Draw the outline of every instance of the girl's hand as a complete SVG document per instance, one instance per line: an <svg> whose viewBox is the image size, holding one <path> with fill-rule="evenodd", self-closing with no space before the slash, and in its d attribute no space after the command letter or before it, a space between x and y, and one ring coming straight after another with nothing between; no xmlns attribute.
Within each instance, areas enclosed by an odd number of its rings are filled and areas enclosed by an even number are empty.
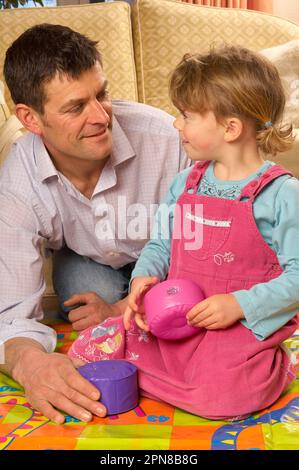
<svg viewBox="0 0 299 470"><path fill-rule="evenodd" d="M215 329L225 329L239 320L245 318L244 314L239 304L233 294L222 294L209 297L195 305L187 314L187 321L190 326L201 327L212 330Z"/></svg>
<svg viewBox="0 0 299 470"><path fill-rule="evenodd" d="M146 322L144 313L143 304L143 297L147 290L151 287L159 282L159 278L155 276L150 277L135 277L131 284L131 289L130 293L128 297L128 305L124 313L124 326L126 330L129 330L131 321L135 316L135 321L139 328L145 331L149 331L149 328Z"/></svg>

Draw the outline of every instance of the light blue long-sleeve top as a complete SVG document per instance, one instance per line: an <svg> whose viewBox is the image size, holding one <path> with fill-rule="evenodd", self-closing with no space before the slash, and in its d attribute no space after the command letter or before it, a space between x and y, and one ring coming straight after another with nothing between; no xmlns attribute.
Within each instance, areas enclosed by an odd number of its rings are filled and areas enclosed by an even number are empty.
<svg viewBox="0 0 299 470"><path fill-rule="evenodd" d="M271 182L256 198L253 205L254 217L258 228L266 242L276 253L283 272L280 276L266 283L260 283L247 290L241 290L233 292L243 311L245 318L242 323L253 332L259 340L263 340L277 330L295 316L298 310L299 292L299 181L295 178L288 175L284 175ZM183 191L191 168L187 168L178 174L173 181L164 201L156 212L151 238L142 251L140 256L132 273L132 279L138 276L158 276L162 281L166 278L169 271L171 238L175 203ZM214 174L214 162L211 162L199 185L198 194L233 199L239 196L243 187L266 171L273 163L266 160L263 165L254 173L245 179L236 181L225 181L217 179ZM173 209L165 212L165 207Z"/></svg>

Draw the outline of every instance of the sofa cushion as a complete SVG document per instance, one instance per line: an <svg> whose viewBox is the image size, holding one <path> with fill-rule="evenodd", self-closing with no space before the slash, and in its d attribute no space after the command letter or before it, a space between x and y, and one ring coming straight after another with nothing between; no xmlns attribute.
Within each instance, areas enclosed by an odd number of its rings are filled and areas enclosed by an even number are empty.
<svg viewBox="0 0 299 470"><path fill-rule="evenodd" d="M184 53L207 50L211 44L234 43L256 50L275 46L299 38L299 26L284 19L253 11L210 7L188 4L171 0L137 0L133 8L133 34L139 95L139 100L166 110L172 114L176 112L168 97L168 87L169 75L182 57Z"/></svg>
<svg viewBox="0 0 299 470"><path fill-rule="evenodd" d="M295 139L293 146L289 151L281 153L274 157L273 156L269 157L271 160L279 164L280 164L292 172L293 175L298 179L299 179L299 130L295 129L294 131Z"/></svg>
<svg viewBox="0 0 299 470"><path fill-rule="evenodd" d="M286 96L285 120L293 122L295 128L299 129L299 53L299 39L295 39L284 44L262 50L261 53L269 59L273 63L274 63L280 75Z"/></svg>
<svg viewBox="0 0 299 470"><path fill-rule="evenodd" d="M296 131L296 139L292 149L276 157L274 160L290 169L298 179L299 175L299 116L298 107L295 99L299 94L299 82L297 86L298 92L289 86L296 86L295 80L299 78L299 26L284 19L253 11L200 6L168 0L137 0L132 10L133 18L133 34L139 96L139 100L166 110L172 114L178 114L168 96L168 86L170 74L185 52L207 51L211 44L233 43L256 50L262 50L267 57L274 62L280 72L287 96L287 102L285 120L293 120Z"/></svg>
<svg viewBox="0 0 299 470"><path fill-rule="evenodd" d="M261 50L261 53L274 63L278 70L282 81L286 97L286 104L284 116L284 122L288 123L292 122L294 127L295 141L292 149L279 155L272 159L289 169L299 179L299 161L298 157L299 153L299 71L299 39L296 39L274 47Z"/></svg>
<svg viewBox="0 0 299 470"><path fill-rule="evenodd" d="M3 162L6 156L9 151L12 144L16 139L22 135L24 129L21 123L15 115L11 115L5 101L4 94L4 84L0 80L0 167Z"/></svg>
<svg viewBox="0 0 299 470"><path fill-rule="evenodd" d="M9 118L10 114L9 110L5 101L4 92L4 84L1 80L0 83L0 128L4 125L8 118Z"/></svg>
<svg viewBox="0 0 299 470"><path fill-rule="evenodd" d="M130 8L126 2L114 2L98 4L30 9L14 9L1 11L0 20L1 41L0 56L0 67L2 72L5 53L10 44L24 31L33 25L46 22L54 24L60 24L68 26L86 35L91 39L99 41L99 48L103 55L104 69L109 81L109 90L112 98L118 98L138 101L134 58L131 29ZM12 111L12 102L8 92L6 94L8 106ZM0 79L4 77L1 74Z"/></svg>

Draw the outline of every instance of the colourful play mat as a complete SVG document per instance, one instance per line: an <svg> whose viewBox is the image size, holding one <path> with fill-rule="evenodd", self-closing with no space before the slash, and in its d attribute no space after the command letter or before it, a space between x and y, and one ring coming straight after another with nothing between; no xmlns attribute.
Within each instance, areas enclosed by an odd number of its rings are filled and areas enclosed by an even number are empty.
<svg viewBox="0 0 299 470"><path fill-rule="evenodd" d="M137 408L124 414L102 418L95 418L88 425L67 415L65 425L55 425L38 412L33 410L24 396L22 388L4 374L0 374L0 449L15 450L19 449L50 450L96 449L109 450L208 450L239 450L243 449L266 450L299 450L299 370L298 368L297 379L273 406L242 421L231 423L220 421L212 421L195 416L166 404L148 399L142 398ZM54 326L58 334L58 352L66 352L76 336L70 325L60 324ZM297 368L299 357L299 330L286 343L294 358L297 358Z"/></svg>

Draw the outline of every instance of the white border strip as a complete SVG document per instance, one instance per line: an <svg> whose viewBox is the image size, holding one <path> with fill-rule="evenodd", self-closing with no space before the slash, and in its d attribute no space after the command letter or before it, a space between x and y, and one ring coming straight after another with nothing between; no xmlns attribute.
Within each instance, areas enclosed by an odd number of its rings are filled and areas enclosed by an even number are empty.
<svg viewBox="0 0 299 470"><path fill-rule="evenodd" d="M186 214L186 218L193 221L201 224L204 225L216 227L228 227L228 229L231 225L231 221L219 220L214 220L208 219L198 216L192 214L188 212Z"/></svg>

